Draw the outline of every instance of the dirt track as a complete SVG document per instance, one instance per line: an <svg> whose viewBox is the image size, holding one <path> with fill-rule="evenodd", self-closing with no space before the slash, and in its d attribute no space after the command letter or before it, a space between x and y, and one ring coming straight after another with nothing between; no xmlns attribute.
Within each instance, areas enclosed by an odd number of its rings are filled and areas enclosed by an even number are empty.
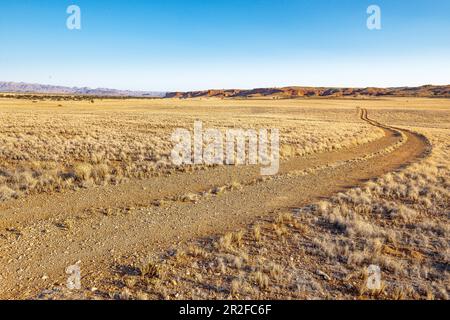
<svg viewBox="0 0 450 320"><path fill-rule="evenodd" d="M25 199L1 204L0 234L0 298L25 298L34 296L43 289L65 281L65 268L79 261L83 272L83 284L92 285L95 279L114 263L114 258L138 252L159 252L182 241L237 229L254 221L260 217L282 210L302 206L359 184L366 180L397 169L424 156L429 146L425 138L409 131L403 131L407 138L405 143L390 153L377 155L363 160L359 158L378 152L396 144L401 138L398 129L386 127L368 118L366 109L361 111L361 119L384 130L385 137L369 144L342 150L293 159L281 164L280 176L264 181L259 181L259 167L219 167L192 173L183 173L141 181L134 181L121 185L48 195L36 195ZM164 206L151 205L157 200L168 199L189 193L199 193L237 181L245 186L240 189L228 191L216 196L210 195L201 197L195 202L168 201ZM318 168L306 175L298 175L293 173L310 168Z"/></svg>

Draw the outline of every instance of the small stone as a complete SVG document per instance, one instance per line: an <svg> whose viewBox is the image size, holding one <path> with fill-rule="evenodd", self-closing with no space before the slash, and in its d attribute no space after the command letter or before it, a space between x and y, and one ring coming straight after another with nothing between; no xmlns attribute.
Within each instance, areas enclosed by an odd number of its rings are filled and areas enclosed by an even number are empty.
<svg viewBox="0 0 450 320"><path fill-rule="evenodd" d="M319 270L317 272L318 275L324 278L324 280L330 281L331 279L331 277L327 274Z"/></svg>

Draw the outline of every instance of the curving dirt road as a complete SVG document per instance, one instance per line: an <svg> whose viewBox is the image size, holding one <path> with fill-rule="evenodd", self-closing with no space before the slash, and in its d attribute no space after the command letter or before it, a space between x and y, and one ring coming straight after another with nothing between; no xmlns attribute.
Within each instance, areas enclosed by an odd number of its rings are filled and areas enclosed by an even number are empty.
<svg viewBox="0 0 450 320"><path fill-rule="evenodd" d="M203 171L182 173L140 181L134 181L118 186L111 186L51 195L35 195L25 199L0 204L0 251L0 298L12 298L19 299L32 297L42 290L66 282L65 268L79 261L83 271L83 284L92 286L113 263L115 258L138 252L159 252L182 241L226 232L245 226L259 218L280 211L305 205L362 183L367 180L398 169L426 155L430 146L424 137L412 132L386 126L368 118L367 110L362 109L361 119L383 130L386 134L383 138L366 145L293 159L282 163L279 175L261 182L259 167L218 167ZM242 186L238 188L231 188L217 195L207 192L216 187L229 185L233 182L239 182ZM199 195L192 201L179 201L179 196L191 193ZM397 148L388 152L379 152L393 146ZM310 172L299 174L297 172L313 168Z"/></svg>

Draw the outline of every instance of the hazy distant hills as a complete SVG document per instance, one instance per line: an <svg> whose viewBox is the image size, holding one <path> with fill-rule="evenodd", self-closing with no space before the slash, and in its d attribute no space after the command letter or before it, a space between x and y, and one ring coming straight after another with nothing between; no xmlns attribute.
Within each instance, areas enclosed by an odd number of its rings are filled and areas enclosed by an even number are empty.
<svg viewBox="0 0 450 320"><path fill-rule="evenodd" d="M57 94L80 95L105 96L115 96L119 97L123 96L134 97L161 97L165 96L166 92L140 91L118 90L113 89L99 88L95 89L84 87L80 88L76 87L70 87L47 85L25 83L7 82L0 82L0 92L17 93L49 94Z"/></svg>
<svg viewBox="0 0 450 320"><path fill-rule="evenodd" d="M0 82L0 92L31 94L56 94L79 95L98 96L121 97L150 97L173 98L197 98L201 97L230 98L261 98L284 99L304 97L328 97L332 98L349 97L421 97L450 98L450 85L442 86L427 85L419 87L367 88L338 88L316 87L303 87L263 88L245 90L241 89L196 91L186 92L170 92L138 91L122 90L99 88L95 89L84 87L80 88L48 85L8 82Z"/></svg>
<svg viewBox="0 0 450 320"><path fill-rule="evenodd" d="M206 97L229 98L250 98L267 97L276 99L304 97L386 97L437 97L450 98L450 85L444 86L439 86L425 85L427 86L415 87L377 88L336 88L314 87L294 87L272 88L265 88L246 90L213 90L185 92L170 92L165 95L166 98L187 98Z"/></svg>

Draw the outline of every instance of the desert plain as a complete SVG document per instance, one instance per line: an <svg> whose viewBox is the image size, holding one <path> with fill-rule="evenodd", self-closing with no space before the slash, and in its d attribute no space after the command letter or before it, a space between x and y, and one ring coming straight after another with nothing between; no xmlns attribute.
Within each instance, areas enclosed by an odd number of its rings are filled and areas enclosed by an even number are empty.
<svg viewBox="0 0 450 320"><path fill-rule="evenodd" d="M398 299L449 299L450 129L450 100L435 98L377 98L221 99L215 98L169 99L110 99L94 97L87 99L18 99L11 96L0 98L0 295L3 299ZM280 133L280 171L274 176L261 176L258 165L174 165L171 160L172 134L177 128L192 130L195 121L202 121L205 126L225 131L231 128L254 129L278 129ZM376 289L368 288L368 267L376 265L381 269L381 285ZM70 289L67 285L73 265L79 267L81 277L79 289Z"/></svg>

